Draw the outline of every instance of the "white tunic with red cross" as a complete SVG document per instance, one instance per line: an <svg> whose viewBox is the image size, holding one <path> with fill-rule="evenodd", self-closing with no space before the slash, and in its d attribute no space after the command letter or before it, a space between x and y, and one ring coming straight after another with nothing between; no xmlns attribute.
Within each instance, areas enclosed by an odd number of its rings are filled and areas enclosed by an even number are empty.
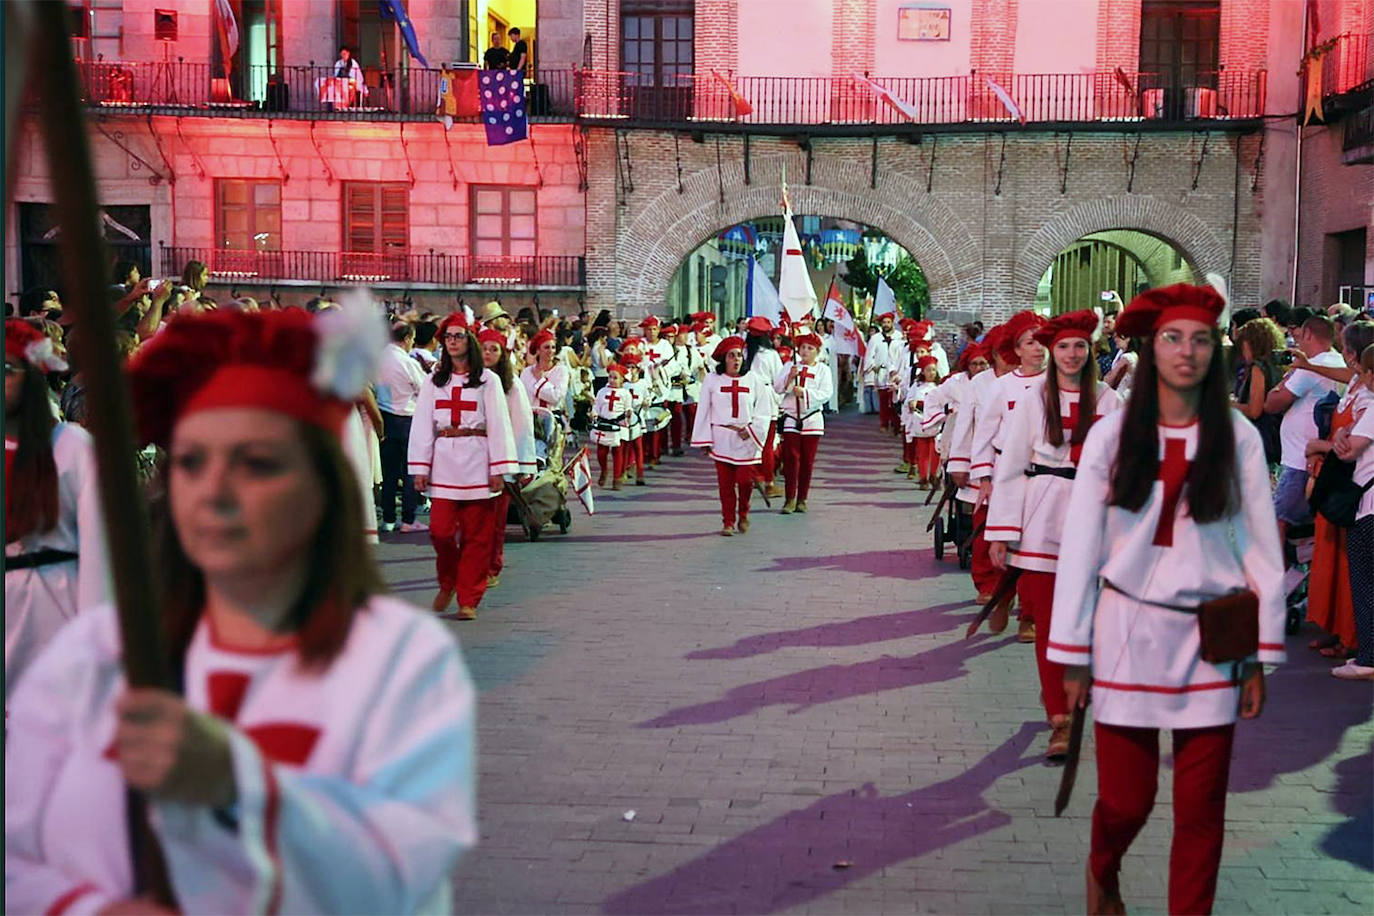
<svg viewBox="0 0 1374 916"><path fill-rule="evenodd" d="M958 417L972 381L965 372L956 372L937 385L934 391L925 397L925 412L930 416L939 415L938 430L941 434L939 440L938 451L942 459L947 461L950 457L954 428L957 424Z"/></svg>
<svg viewBox="0 0 1374 916"><path fill-rule="evenodd" d="M691 439L692 447L711 448L711 457L718 461L740 465L752 465L760 462L770 422L774 395L772 389L756 371L736 377L713 373L708 375L703 385ZM743 439L737 429L745 431Z"/></svg>
<svg viewBox="0 0 1374 916"><path fill-rule="evenodd" d="M1044 397L1047 375L1043 374L1024 393L1004 423L1003 450L997 461L985 532L986 541L1009 542L1008 563L1020 569L1055 573L1072 479L1048 474L1027 475L1033 465L1043 468L1077 468L1082 447L1069 444L1079 417L1079 391L1059 390L1063 445L1055 446L1047 440ZM1099 418L1119 408L1118 396L1108 385L1098 382L1095 415ZM1074 525L1069 536L1083 536L1084 532Z"/></svg>
<svg viewBox="0 0 1374 916"><path fill-rule="evenodd" d="M1070 665L1093 665L1093 715L1104 724L1163 728L1197 728L1232 723L1236 718L1238 691L1233 664L1213 665L1200 659L1197 615L1156 606L1162 603L1187 607L1248 587L1259 595L1259 650L1255 660L1274 664L1285 660L1283 567L1262 442L1254 426L1238 410L1229 412L1236 441L1235 470L1239 503L1233 515L1200 525L1188 513L1185 481L1197 448L1198 426L1158 426L1160 468L1149 498L1138 512L1108 505L1111 471L1118 451L1126 410L1118 410L1098 421L1085 442L1066 513L1065 532L1074 532L1061 542L1048 651L1049 660Z"/></svg>
<svg viewBox="0 0 1374 916"><path fill-rule="evenodd" d="M429 476L427 494L434 498L456 500L478 500L491 498L490 477L519 473L520 466L504 392L499 379L491 370L483 369L482 383L475 388L464 387L467 373L454 373L445 387L437 388L432 377L426 379L418 397L408 445L408 474ZM485 435L450 437L436 435L439 431L450 427L484 431Z"/></svg>
<svg viewBox="0 0 1374 916"><path fill-rule="evenodd" d="M939 435L944 416L939 408L932 409L934 394L937 388L937 384L919 379L912 383L909 377L900 381L897 389L899 401L899 417L906 441L918 438L932 438Z"/></svg>
<svg viewBox="0 0 1374 916"><path fill-rule="evenodd" d="M340 655L324 670L303 670L294 647L278 652L237 650L222 643L202 619L184 658L185 703L227 722L237 799L229 810L157 800L149 809L162 848L182 913L450 912L452 871L461 852L475 843L474 689L454 639L440 622L393 598L376 597L358 611ZM116 702L125 691L117 616L110 605L83 611L40 656L11 699L6 750L6 911L90 913L134 895L126 828L125 785L112 753Z"/></svg>
<svg viewBox="0 0 1374 916"><path fill-rule="evenodd" d="M778 433L799 432L803 435L819 436L824 434L824 418L823 409L833 393L832 377L828 366L818 361L815 365L796 364L796 374L793 378L793 364L786 365L773 381L774 391L781 396L781 422ZM799 398L794 390L799 386L804 390Z"/></svg>
<svg viewBox="0 0 1374 916"><path fill-rule="evenodd" d="M532 408L560 411L564 409L571 376L566 366L556 362L541 376L534 366L528 366L521 372L520 379L526 390Z"/></svg>
<svg viewBox="0 0 1374 916"><path fill-rule="evenodd" d="M988 409L988 405L992 392L996 389L999 378L994 369L987 369L972 378L962 390L960 407L950 436L951 440L947 469L951 473L962 473L971 474L970 468L972 461L974 435L980 414ZM977 487L970 486L961 488L956 495L959 500L968 503L974 503L978 497Z"/></svg>
<svg viewBox="0 0 1374 916"><path fill-rule="evenodd" d="M1005 418L1013 411L1022 394L1043 375L1026 375L1018 368L997 378L996 383L984 392L984 400L980 403L973 434L971 458L969 472L971 481L976 482L993 477L997 454L1001 451Z"/></svg>
<svg viewBox="0 0 1374 916"><path fill-rule="evenodd" d="M631 393L627 388L607 385L597 393L592 406L592 415L595 421L600 421L600 425L614 425L615 429L601 429L594 422L590 435L590 440L593 444L614 447L626 441L629 432L631 404Z"/></svg>

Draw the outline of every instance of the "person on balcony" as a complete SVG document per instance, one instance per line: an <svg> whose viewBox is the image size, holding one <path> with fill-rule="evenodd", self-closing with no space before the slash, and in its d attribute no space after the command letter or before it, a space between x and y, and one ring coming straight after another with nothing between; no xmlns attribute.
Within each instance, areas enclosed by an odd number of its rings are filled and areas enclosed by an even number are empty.
<svg viewBox="0 0 1374 916"><path fill-rule="evenodd" d="M508 33L513 42L508 59L508 66L510 70L518 71L523 75L528 65L528 44L522 37L521 31L518 27L510 29Z"/></svg>
<svg viewBox="0 0 1374 916"><path fill-rule="evenodd" d="M368 91L362 69L348 47L342 46L339 50L339 59L335 62L329 77L318 79L316 86L320 102L337 107L353 107L368 95Z"/></svg>
<svg viewBox="0 0 1374 916"><path fill-rule="evenodd" d="M509 62L509 52L501 45L502 39L498 32L491 33L490 45L483 57L484 68L489 70L506 69Z"/></svg>

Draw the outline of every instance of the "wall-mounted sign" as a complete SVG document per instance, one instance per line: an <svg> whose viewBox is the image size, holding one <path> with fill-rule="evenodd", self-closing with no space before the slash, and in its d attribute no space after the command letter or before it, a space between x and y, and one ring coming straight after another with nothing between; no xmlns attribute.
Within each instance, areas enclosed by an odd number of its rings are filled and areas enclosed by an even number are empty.
<svg viewBox="0 0 1374 916"><path fill-rule="evenodd" d="M948 41L950 37L951 7L920 3L902 5L898 10L898 39L906 41Z"/></svg>

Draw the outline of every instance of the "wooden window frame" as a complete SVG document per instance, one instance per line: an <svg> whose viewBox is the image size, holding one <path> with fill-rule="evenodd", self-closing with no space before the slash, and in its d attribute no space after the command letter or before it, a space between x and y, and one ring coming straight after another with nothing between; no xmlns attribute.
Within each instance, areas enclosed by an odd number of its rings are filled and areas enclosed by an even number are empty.
<svg viewBox="0 0 1374 916"><path fill-rule="evenodd" d="M341 186L341 250L349 253L387 255L406 255L410 252L409 196L410 186L407 182L363 181L344 181ZM373 229L373 247L366 249L354 249L351 244L354 218L350 200L351 191L362 188L372 188L377 216ZM382 194L388 190L402 190L406 195L406 204L402 211L404 215L404 231L405 243L400 251L386 251L385 222L382 218L383 208Z"/></svg>
<svg viewBox="0 0 1374 916"><path fill-rule="evenodd" d="M469 189L469 251L474 258L513 258L527 256L512 254L510 250L511 237L510 228L511 217L510 196L511 192L526 192L533 195L533 210L532 214L534 233L530 240L533 245L533 254L529 257L537 257L539 252L538 192L536 187L531 185L470 184ZM478 236L478 226L477 197L480 192L501 192L503 197L502 212L502 254L478 254L478 238L488 241L490 237Z"/></svg>
<svg viewBox="0 0 1374 916"><path fill-rule="evenodd" d="M216 250L226 250L225 242L227 238L224 221L225 206L224 197L224 188L231 184L241 184L249 187L247 210L251 215L249 221L254 230L257 226L256 214L258 207L254 189L260 185L271 185L277 187L277 237L275 247L260 249L264 251L282 251L283 231L281 211L283 181L279 180L250 178L216 178L213 183L214 207L214 237ZM235 248L232 250L253 251L260 250L251 244L245 248ZM249 243L254 239L250 236Z"/></svg>

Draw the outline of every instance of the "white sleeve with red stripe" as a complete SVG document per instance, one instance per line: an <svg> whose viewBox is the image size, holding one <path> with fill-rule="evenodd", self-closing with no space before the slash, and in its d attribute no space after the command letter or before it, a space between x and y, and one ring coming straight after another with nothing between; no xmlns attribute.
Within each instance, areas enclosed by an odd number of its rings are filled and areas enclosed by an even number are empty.
<svg viewBox="0 0 1374 916"><path fill-rule="evenodd" d="M768 436L769 426L776 411L775 391L766 383L752 385L752 394L751 417L749 424L750 432L760 449L764 449Z"/></svg>
<svg viewBox="0 0 1374 916"><path fill-rule="evenodd" d="M396 645L389 676L372 694L358 697L370 707L356 740L356 768L352 778L315 774L266 761L251 738L233 730L232 755L238 794L235 829L228 829L205 807L158 802L155 807L160 836L182 912L344 912L399 913L448 911L451 873L462 851L476 843L475 801L474 688L450 635L432 633L427 619Z"/></svg>
<svg viewBox="0 0 1374 916"><path fill-rule="evenodd" d="M520 468L519 456L516 448L507 401L498 377L491 369L483 369L483 379L481 387L486 426L486 438L490 477L518 473Z"/></svg>
<svg viewBox="0 0 1374 916"><path fill-rule="evenodd" d="M982 389L972 436L969 474L972 482L992 478L996 457L993 443L1005 415L1004 388L999 381Z"/></svg>
<svg viewBox="0 0 1374 916"><path fill-rule="evenodd" d="M966 383L959 397L953 426L949 433L950 439L947 469L950 473L968 473L972 451L972 435L976 417L979 386L974 384L975 377Z"/></svg>
<svg viewBox="0 0 1374 916"><path fill-rule="evenodd" d="M1065 514L1065 523L1073 527L1074 535L1060 540L1049 641L1046 653L1050 661L1068 665L1091 665L1093 626L1099 591L1098 578L1104 561L1106 524L1108 508L1110 470L1119 441L1119 423L1097 422L1086 437Z"/></svg>
<svg viewBox="0 0 1374 916"><path fill-rule="evenodd" d="M1286 603L1283 585L1284 570L1273 501L1267 498L1269 478L1262 442L1255 427L1234 408L1231 413L1235 430L1241 512L1236 515L1233 524L1236 548L1249 586L1259 597L1259 646L1257 661L1276 664L1286 661L1285 642Z"/></svg>
<svg viewBox="0 0 1374 916"><path fill-rule="evenodd" d="M408 443L408 474L413 475L432 476L432 468L434 452L434 424L433 415L437 389L432 379L426 379L417 396L416 409L412 419Z"/></svg>
<svg viewBox="0 0 1374 916"><path fill-rule="evenodd" d="M691 436L691 447L708 448L713 445L713 429L712 408L715 398L715 391L718 377L709 373L701 388Z"/></svg>
<svg viewBox="0 0 1374 916"><path fill-rule="evenodd" d="M1005 419L1002 433L1003 451L997 459L993 476L993 487L984 534L986 541L1019 542L1022 538L1028 478L1024 474L1031 462L1037 434L1043 434L1043 413L1034 402L1043 389L1034 386L1031 391Z"/></svg>

